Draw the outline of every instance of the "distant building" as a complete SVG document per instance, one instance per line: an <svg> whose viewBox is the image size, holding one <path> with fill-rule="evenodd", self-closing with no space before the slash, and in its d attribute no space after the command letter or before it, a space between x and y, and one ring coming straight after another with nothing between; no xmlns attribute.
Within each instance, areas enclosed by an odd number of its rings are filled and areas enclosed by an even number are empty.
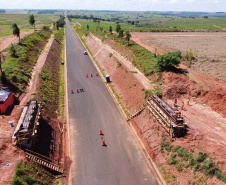
<svg viewBox="0 0 226 185"><path fill-rule="evenodd" d="M0 90L0 113L5 113L6 111L9 106L13 105L14 101L13 93L12 91Z"/></svg>

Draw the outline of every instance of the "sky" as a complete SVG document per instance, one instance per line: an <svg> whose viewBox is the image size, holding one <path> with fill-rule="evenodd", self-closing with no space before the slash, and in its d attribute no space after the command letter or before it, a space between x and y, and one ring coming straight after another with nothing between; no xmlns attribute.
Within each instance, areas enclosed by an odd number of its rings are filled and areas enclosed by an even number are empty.
<svg viewBox="0 0 226 185"><path fill-rule="evenodd" d="M64 9L73 10L71 9L80 10L111 10L132 11L193 11L216 12L226 12L226 0L0 0L0 9Z"/></svg>

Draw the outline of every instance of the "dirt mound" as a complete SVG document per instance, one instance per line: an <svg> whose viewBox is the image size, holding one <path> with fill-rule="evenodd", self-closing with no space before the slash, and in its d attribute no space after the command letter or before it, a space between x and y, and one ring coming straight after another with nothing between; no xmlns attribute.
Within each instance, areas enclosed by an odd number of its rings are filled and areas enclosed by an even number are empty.
<svg viewBox="0 0 226 185"><path fill-rule="evenodd" d="M185 98L189 97L192 98L197 98L196 102L197 101L201 101L204 105L205 104L209 106L215 111L223 115L223 117L226 117L226 110L225 106L226 102L226 90L220 87L215 87L209 90L204 89L202 86L195 81L194 80L190 80L187 76L182 74L170 72L163 72L162 74L162 78L164 82L163 86L164 97L168 99L172 99L184 97Z"/></svg>

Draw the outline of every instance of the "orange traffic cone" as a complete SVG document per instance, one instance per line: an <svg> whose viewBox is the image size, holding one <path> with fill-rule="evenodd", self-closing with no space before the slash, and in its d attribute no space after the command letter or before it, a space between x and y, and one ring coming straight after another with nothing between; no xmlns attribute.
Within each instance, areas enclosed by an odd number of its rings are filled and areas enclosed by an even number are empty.
<svg viewBox="0 0 226 185"><path fill-rule="evenodd" d="M74 94L73 89L71 89L71 94Z"/></svg>
<svg viewBox="0 0 226 185"><path fill-rule="evenodd" d="M91 72L91 77L93 77L92 73Z"/></svg>
<svg viewBox="0 0 226 185"><path fill-rule="evenodd" d="M98 73L96 71L96 76L98 76Z"/></svg>
<svg viewBox="0 0 226 185"><path fill-rule="evenodd" d="M79 90L77 88L77 93L79 93Z"/></svg>
<svg viewBox="0 0 226 185"><path fill-rule="evenodd" d="M101 137L102 141L102 146L106 146L105 142L103 138L104 137Z"/></svg>
<svg viewBox="0 0 226 185"><path fill-rule="evenodd" d="M102 130L101 128L99 131L99 135L103 135Z"/></svg>

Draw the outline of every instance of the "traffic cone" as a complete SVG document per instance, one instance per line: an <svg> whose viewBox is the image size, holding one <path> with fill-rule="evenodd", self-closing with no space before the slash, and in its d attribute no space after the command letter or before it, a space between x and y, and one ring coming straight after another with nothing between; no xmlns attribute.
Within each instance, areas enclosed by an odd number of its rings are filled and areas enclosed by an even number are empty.
<svg viewBox="0 0 226 185"><path fill-rule="evenodd" d="M74 94L73 89L71 89L71 94Z"/></svg>
<svg viewBox="0 0 226 185"><path fill-rule="evenodd" d="M86 78L88 78L88 74L86 74Z"/></svg>
<svg viewBox="0 0 226 185"><path fill-rule="evenodd" d="M77 93L79 93L79 90L77 88Z"/></svg>
<svg viewBox="0 0 226 185"><path fill-rule="evenodd" d="M99 131L99 135L103 135L102 130L101 128Z"/></svg>
<svg viewBox="0 0 226 185"><path fill-rule="evenodd" d="M102 146L106 146L105 142L102 136L101 138L102 142Z"/></svg>
<svg viewBox="0 0 226 185"><path fill-rule="evenodd" d="M93 77L92 73L91 72L91 77Z"/></svg>
<svg viewBox="0 0 226 185"><path fill-rule="evenodd" d="M96 71L96 76L98 76L98 73Z"/></svg>

